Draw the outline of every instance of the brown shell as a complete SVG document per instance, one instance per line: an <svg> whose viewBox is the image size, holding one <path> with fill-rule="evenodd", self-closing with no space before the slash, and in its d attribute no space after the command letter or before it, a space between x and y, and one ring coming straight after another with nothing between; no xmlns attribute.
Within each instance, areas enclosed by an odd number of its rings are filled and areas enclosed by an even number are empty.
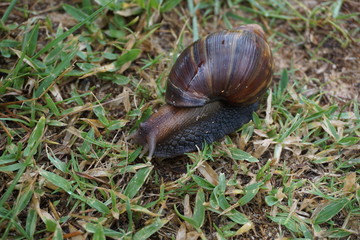
<svg viewBox="0 0 360 240"><path fill-rule="evenodd" d="M202 106L211 101L220 100L226 101L231 104L241 105L245 105L256 102L261 95L265 92L271 81L273 69L273 61L270 48L265 38L265 34L259 25L252 24L242 26L234 30L227 30L211 34L193 43L182 52L172 68L169 77L166 94L166 101L170 104L175 106L190 107Z"/></svg>

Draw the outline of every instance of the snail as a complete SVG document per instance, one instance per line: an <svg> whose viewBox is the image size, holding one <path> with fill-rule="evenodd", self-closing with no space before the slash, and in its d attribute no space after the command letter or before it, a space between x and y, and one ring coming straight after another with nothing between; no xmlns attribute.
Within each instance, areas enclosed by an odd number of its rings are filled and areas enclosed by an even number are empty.
<svg viewBox="0 0 360 240"><path fill-rule="evenodd" d="M272 54L263 30L259 25L249 24L230 30L225 30L210 34L187 47L180 55L173 66L169 74L165 96L167 104L163 106L147 120L140 124L139 128L131 137L135 143L144 146L144 152L149 152L149 159L154 156L165 158L178 156L188 152L192 152L202 148L205 143L211 143L235 131L252 119L252 113L257 110L259 98L268 88L272 78L273 66Z"/></svg>

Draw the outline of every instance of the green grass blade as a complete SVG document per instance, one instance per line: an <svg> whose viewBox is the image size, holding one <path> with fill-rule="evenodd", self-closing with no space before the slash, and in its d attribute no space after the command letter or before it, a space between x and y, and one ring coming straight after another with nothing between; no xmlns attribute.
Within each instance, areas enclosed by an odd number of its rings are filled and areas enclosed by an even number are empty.
<svg viewBox="0 0 360 240"><path fill-rule="evenodd" d="M24 191L19 194L18 199L16 203L16 205L14 209L13 207L14 213L14 214L13 218L27 207L32 197L34 192L32 188L31 187L27 187L29 188L24 189Z"/></svg>
<svg viewBox="0 0 360 240"><path fill-rule="evenodd" d="M204 189L212 191L215 187L213 184L202 178L196 175L192 175L193 180L195 181L197 185Z"/></svg>
<svg viewBox="0 0 360 240"><path fill-rule="evenodd" d="M16 4L17 0L12 0L9 5L9 6L6 10L4 14L1 19L2 24L6 24L5 23L7 20L11 12L14 8Z"/></svg>
<svg viewBox="0 0 360 240"><path fill-rule="evenodd" d="M123 239L125 237L125 233L123 232L118 232L111 229L105 228L103 228L103 229L105 236L116 239ZM92 224L94 223L87 223L83 225L83 227L87 232L91 233L95 233L97 230L98 225Z"/></svg>
<svg viewBox="0 0 360 240"><path fill-rule="evenodd" d="M339 15L341 9L342 3L343 5L343 0L336 0L332 5L332 16L333 18L337 18Z"/></svg>
<svg viewBox="0 0 360 240"><path fill-rule="evenodd" d="M99 212L104 214L105 215L110 213L110 210L105 204L98 200L94 198L92 199L88 199L86 200L87 204L99 211Z"/></svg>
<svg viewBox="0 0 360 240"><path fill-rule="evenodd" d="M254 157L250 154L237 148L230 148L230 151L233 159L238 160L244 160L248 162L259 162L259 160L258 159Z"/></svg>
<svg viewBox="0 0 360 240"><path fill-rule="evenodd" d="M205 197L204 192L202 188L200 188L197 193L195 201L195 205L194 209L193 220L196 222L197 228L201 228L204 222L205 216L205 205L204 207Z"/></svg>
<svg viewBox="0 0 360 240"><path fill-rule="evenodd" d="M280 138L278 140L279 143L281 143L292 133L298 129L304 120L304 118L299 116L301 115L299 114L297 114L293 120L291 125L284 133L280 134Z"/></svg>
<svg viewBox="0 0 360 240"><path fill-rule="evenodd" d="M26 231L28 235L30 240L34 239L34 236L37 224L37 215L36 210L30 208L27 214L26 223Z"/></svg>
<svg viewBox="0 0 360 240"><path fill-rule="evenodd" d="M256 195L258 192L260 188L263 184L261 181L260 183L256 183L249 185L245 187L245 195L239 199L238 203L242 206L246 204L252 200Z"/></svg>
<svg viewBox="0 0 360 240"><path fill-rule="evenodd" d="M22 168L27 165L24 163L16 163L14 164L4 166L0 166L0 173L1 171L6 172L13 172Z"/></svg>
<svg viewBox="0 0 360 240"><path fill-rule="evenodd" d="M18 41L7 39L0 41L0 49L3 48L12 48L19 47L20 45L20 43Z"/></svg>
<svg viewBox="0 0 360 240"><path fill-rule="evenodd" d="M56 226L53 238L51 239L56 240L63 240L63 232L60 225L57 223Z"/></svg>
<svg viewBox="0 0 360 240"><path fill-rule="evenodd" d="M30 136L27 147L24 150L24 156L27 157L34 155L36 153L38 145L41 143L44 132L46 120L45 117L42 116L39 120L35 128Z"/></svg>
<svg viewBox="0 0 360 240"><path fill-rule="evenodd" d="M27 126L29 126L29 123L21 119L11 118L0 118L0 121L8 121L19 122L26 125Z"/></svg>
<svg viewBox="0 0 360 240"><path fill-rule="evenodd" d="M66 32L62 34L57 38L45 45L33 58L35 59L42 55L42 54L46 52L50 49L55 46L77 30L82 26L87 23L90 23L93 18L105 9L108 5L114 1L115 0L109 0L105 5L101 7L92 14L84 19L83 21L77 24Z"/></svg>
<svg viewBox="0 0 360 240"><path fill-rule="evenodd" d="M323 125L322 125L325 131L337 141L339 141L340 137L337 132L334 126L333 126L328 118L324 117Z"/></svg>
<svg viewBox="0 0 360 240"><path fill-rule="evenodd" d="M49 109L52 110L50 111L56 115L54 116L59 116L61 115L58 108L57 107L55 103L52 99L49 94L46 93L45 96L45 100Z"/></svg>
<svg viewBox="0 0 360 240"><path fill-rule="evenodd" d="M7 227L2 236L2 239L9 239L8 236L10 229L16 229L16 231L20 233L24 238L28 239L29 237L26 232L25 230L17 220L11 219L11 223L7 225Z"/></svg>
<svg viewBox="0 0 360 240"><path fill-rule="evenodd" d="M106 239L104 231L103 226L99 224L97 224L96 227L93 237L94 240L104 240Z"/></svg>
<svg viewBox="0 0 360 240"><path fill-rule="evenodd" d="M6 191L2 196L0 200L0 207L1 209L3 205L7 200L12 193L21 176L22 176L27 166L25 163L21 169L20 168L13 180L11 185L8 187Z"/></svg>
<svg viewBox="0 0 360 240"><path fill-rule="evenodd" d="M70 182L64 178L56 174L45 170L39 169L39 171L40 175L44 177L47 180L56 186L62 189L71 195L73 193L72 191L72 187Z"/></svg>
<svg viewBox="0 0 360 240"><path fill-rule="evenodd" d="M66 167L66 163L57 158L50 147L46 147L46 152L47 156L50 161L56 168L65 173L69 172L68 171Z"/></svg>
<svg viewBox="0 0 360 240"><path fill-rule="evenodd" d="M83 197L73 192L71 183L69 181L62 177L56 174L40 169L39 171L40 175L44 177L47 180L56 186L62 189L69 194L69 195L86 203L90 206L94 208L98 211L104 214L109 214L110 212L109 208L103 203L96 199Z"/></svg>
<svg viewBox="0 0 360 240"><path fill-rule="evenodd" d="M145 182L149 175L152 169L152 167L146 167L139 169L130 181L124 191L124 195L125 195L131 199L132 198L136 195L141 187Z"/></svg>
<svg viewBox="0 0 360 240"><path fill-rule="evenodd" d="M53 71L42 81L39 87L35 90L34 97L37 98L44 94L53 83L56 79L66 68L70 67L71 63L72 58L73 59L77 52L77 49L74 49L67 55L65 59L63 59L61 63L57 65Z"/></svg>
<svg viewBox="0 0 360 240"><path fill-rule="evenodd" d="M115 71L117 70L124 64L128 62L131 62L137 58L141 52L141 50L139 49L132 49L123 54L117 59L115 63L114 63L116 68L111 71Z"/></svg>
<svg viewBox="0 0 360 240"><path fill-rule="evenodd" d="M283 69L281 76L280 82L279 85L278 98L282 98L281 97L284 93L288 84L289 80L288 76L288 72L287 69Z"/></svg>
<svg viewBox="0 0 360 240"><path fill-rule="evenodd" d="M89 16L78 8L76 8L70 5L66 4L64 4L63 7L66 12L78 21L81 22L81 21L85 21Z"/></svg>
<svg viewBox="0 0 360 240"><path fill-rule="evenodd" d="M185 221L189 224L196 229L198 229L198 223L193 219L195 218L185 216L181 214L178 210L174 204L174 209L176 213L181 219Z"/></svg>
<svg viewBox="0 0 360 240"><path fill-rule="evenodd" d="M161 7L160 11L163 13L171 10L177 6L181 1L182 0L166 0L168 1L164 1L164 3Z"/></svg>
<svg viewBox="0 0 360 240"><path fill-rule="evenodd" d="M106 114L104 108L100 105L95 107L94 106L93 111L100 121L100 122L106 126L110 125L109 124L109 121L106 116Z"/></svg>
<svg viewBox="0 0 360 240"><path fill-rule="evenodd" d="M39 29L40 23L37 23L30 33L30 35L28 41L27 47L22 51L25 51L28 56L32 56L36 51L37 46L38 42Z"/></svg>
<svg viewBox="0 0 360 240"><path fill-rule="evenodd" d="M337 214L350 202L349 200L344 198L345 199L343 199L332 201L318 212L314 218L313 220L314 224L320 224L325 222L329 220Z"/></svg>
<svg viewBox="0 0 360 240"><path fill-rule="evenodd" d="M198 24L196 13L196 7L194 5L194 1L192 0L187 0L189 11L191 15L192 19L192 25L193 41L197 41L199 39Z"/></svg>
<svg viewBox="0 0 360 240"><path fill-rule="evenodd" d="M292 232L299 234L301 233L299 224L293 217L289 217L288 213L280 213L276 216L268 216L271 220L279 224L284 226Z"/></svg>
<svg viewBox="0 0 360 240"><path fill-rule="evenodd" d="M133 239L140 240L144 240L149 239L149 237L160 230L165 224L169 222L170 218L165 218L159 219L161 218L156 218L156 220L152 223L146 226L134 234Z"/></svg>

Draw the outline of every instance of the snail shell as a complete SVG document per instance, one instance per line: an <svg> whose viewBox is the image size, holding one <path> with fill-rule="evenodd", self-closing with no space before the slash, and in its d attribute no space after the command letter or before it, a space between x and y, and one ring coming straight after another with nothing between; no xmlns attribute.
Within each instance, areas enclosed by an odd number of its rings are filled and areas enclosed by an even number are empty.
<svg viewBox="0 0 360 240"><path fill-rule="evenodd" d="M226 30L216 33L211 34L206 37L195 42L183 51L174 65L170 73L166 93L166 102L174 106L191 107L202 106L209 102L216 100L223 100L231 104L248 104L257 101L259 96L263 94L271 82L272 69L273 62L270 48L265 39L264 34L260 26L252 24L253 25L246 25L234 30Z"/></svg>
<svg viewBox="0 0 360 240"><path fill-rule="evenodd" d="M252 119L252 113L257 109L259 97L265 92L271 82L273 67L273 61L271 51L261 27L255 24L241 26L233 30L226 30L211 34L193 43L182 52L170 72L165 96L167 104L161 108L145 122L140 124L138 131L132 137L136 143L143 145L145 151L149 151L150 158L154 155L160 157L172 157L201 148L206 143L211 143L236 130Z"/></svg>

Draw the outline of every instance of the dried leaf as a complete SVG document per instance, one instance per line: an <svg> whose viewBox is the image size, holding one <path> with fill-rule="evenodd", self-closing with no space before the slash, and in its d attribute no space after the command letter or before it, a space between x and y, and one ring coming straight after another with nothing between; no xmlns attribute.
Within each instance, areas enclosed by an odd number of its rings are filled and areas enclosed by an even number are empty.
<svg viewBox="0 0 360 240"><path fill-rule="evenodd" d="M187 235L186 225L183 221L180 226L176 236L176 240L186 240L187 238L186 239Z"/></svg>
<svg viewBox="0 0 360 240"><path fill-rule="evenodd" d="M270 88L269 93L267 100L267 104L266 113L265 122L267 126L269 126L273 123L272 114L271 115L272 111L272 92Z"/></svg>
<svg viewBox="0 0 360 240"><path fill-rule="evenodd" d="M87 123L95 129L100 128L105 128L104 124L102 124L100 120L96 119L82 118L79 119Z"/></svg>
<svg viewBox="0 0 360 240"><path fill-rule="evenodd" d="M200 236L200 234L198 232L194 231L190 232L188 232L186 238L188 240L197 240Z"/></svg>
<svg viewBox="0 0 360 240"><path fill-rule="evenodd" d="M214 185L218 185L218 175L215 171L207 162L203 162L203 163L198 169L200 173L204 176L204 178Z"/></svg>
<svg viewBox="0 0 360 240"><path fill-rule="evenodd" d="M189 195L187 195L189 194L185 195L183 203L184 209L184 216L187 217L191 218L193 214L192 211L189 199ZM193 231L194 229L189 223L185 222L187 230L189 231Z"/></svg>
<svg viewBox="0 0 360 240"><path fill-rule="evenodd" d="M271 143L276 143L271 139L263 139L265 140L255 141L254 144L255 148L254 146L255 151L251 154L253 157L257 158L261 157L264 152L268 149Z"/></svg>
<svg viewBox="0 0 360 240"><path fill-rule="evenodd" d="M235 235L237 236L242 234L245 233L249 232L250 230L254 228L254 224L251 222L247 222L249 223L245 223L239 230L238 229Z"/></svg>
<svg viewBox="0 0 360 240"><path fill-rule="evenodd" d="M347 174L344 180L344 184L343 191L345 193L350 193L355 191L356 189L356 174L355 172L351 172Z"/></svg>
<svg viewBox="0 0 360 240"><path fill-rule="evenodd" d="M81 79L87 78L89 77L96 74L106 72L111 72L116 70L117 68L114 63L110 63L110 64L105 65L94 68L93 68L91 72L85 74L78 79Z"/></svg>

